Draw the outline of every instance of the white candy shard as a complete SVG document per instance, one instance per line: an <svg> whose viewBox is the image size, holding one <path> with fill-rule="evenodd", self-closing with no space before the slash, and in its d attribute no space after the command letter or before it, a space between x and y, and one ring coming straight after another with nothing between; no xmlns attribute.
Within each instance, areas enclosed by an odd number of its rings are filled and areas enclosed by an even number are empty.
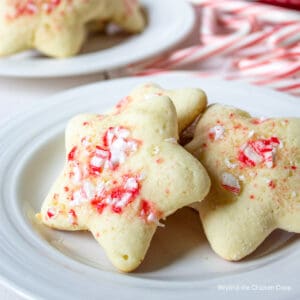
<svg viewBox="0 0 300 300"><path fill-rule="evenodd" d="M250 160L256 164L257 164L263 161L262 155L261 157L250 145L244 145L242 148L242 149L244 153L247 157Z"/></svg>
<svg viewBox="0 0 300 300"><path fill-rule="evenodd" d="M117 198L114 198L113 201L113 205L114 203L116 207L125 207L129 201L132 196L132 194L130 193L126 193L122 195L121 199Z"/></svg>
<svg viewBox="0 0 300 300"><path fill-rule="evenodd" d="M152 212L151 211L147 217L147 221L153 223L155 223L157 226L161 227L165 227L165 224L160 223L158 217Z"/></svg>
<svg viewBox="0 0 300 300"><path fill-rule="evenodd" d="M72 201L70 201L70 205L71 207L78 206L82 204L87 202L88 201L86 197L85 192L84 193L83 189L82 189L75 191L73 194Z"/></svg>
<svg viewBox="0 0 300 300"><path fill-rule="evenodd" d="M241 189L239 182L239 181L236 177L229 173L225 172L222 175L221 179L222 185L223 188L235 194L239 194Z"/></svg>
<svg viewBox="0 0 300 300"><path fill-rule="evenodd" d="M138 187L138 183L136 179L134 178L128 178L125 184L124 188L127 190L132 191L133 189L133 191L137 189Z"/></svg>
<svg viewBox="0 0 300 300"><path fill-rule="evenodd" d="M90 200L92 200L95 196L95 186L89 181L84 181L83 185L83 189L87 199Z"/></svg>
<svg viewBox="0 0 300 300"><path fill-rule="evenodd" d="M209 134L213 136L214 137L214 141L221 139L224 137L225 128L224 127L220 125L217 125L213 127L209 130Z"/></svg>
<svg viewBox="0 0 300 300"><path fill-rule="evenodd" d="M69 211L68 214L68 222L71 224L75 224L76 222L76 216L74 215L74 211L72 212L73 211Z"/></svg>
<svg viewBox="0 0 300 300"><path fill-rule="evenodd" d="M109 147L110 156L110 160L109 164L105 164L105 168L110 167L114 167L125 162L126 156L129 152L135 152L137 149L137 144L135 141L131 140L127 141L128 136L129 138L130 133L129 131L123 128L115 127L117 128L112 128L107 132L106 136L106 140Z"/></svg>
<svg viewBox="0 0 300 300"><path fill-rule="evenodd" d="M91 161L91 165L98 168L102 167L104 163L104 160L101 158L97 156L93 156L95 157L92 157Z"/></svg>
<svg viewBox="0 0 300 300"><path fill-rule="evenodd" d="M72 179L74 184L76 184L80 183L82 176L80 168L78 164L77 163L73 163L73 175Z"/></svg>

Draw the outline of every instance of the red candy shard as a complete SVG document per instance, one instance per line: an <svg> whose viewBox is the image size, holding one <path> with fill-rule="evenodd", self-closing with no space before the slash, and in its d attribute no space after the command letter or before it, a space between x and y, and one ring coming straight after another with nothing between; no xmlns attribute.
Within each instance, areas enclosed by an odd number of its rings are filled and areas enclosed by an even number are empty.
<svg viewBox="0 0 300 300"><path fill-rule="evenodd" d="M55 216L55 212L53 210L49 209L48 208L47 215L50 219L54 217Z"/></svg>
<svg viewBox="0 0 300 300"><path fill-rule="evenodd" d="M275 189L276 187L276 186L275 182L271 180L268 185L271 189Z"/></svg>
<svg viewBox="0 0 300 300"><path fill-rule="evenodd" d="M105 199L101 198L96 198L98 197L95 198L90 202L92 206L96 208L98 213L101 214L107 205L103 200Z"/></svg>
<svg viewBox="0 0 300 300"><path fill-rule="evenodd" d="M149 202L143 199L141 202L141 207L140 214L141 216L145 216L149 215L150 211L151 211L151 207Z"/></svg>
<svg viewBox="0 0 300 300"><path fill-rule="evenodd" d="M158 158L157 160L156 158L156 163L159 164L163 163L164 162L163 158Z"/></svg>
<svg viewBox="0 0 300 300"><path fill-rule="evenodd" d="M70 209L68 213L69 217L69 222L73 225L78 225L77 220L77 216L76 212L72 209Z"/></svg>
<svg viewBox="0 0 300 300"><path fill-rule="evenodd" d="M115 108L119 110L118 111L122 110L125 107L132 101L132 97L128 96L126 96L126 97L122 99L116 104Z"/></svg>
<svg viewBox="0 0 300 300"><path fill-rule="evenodd" d="M140 217L144 219L146 223L154 223L159 226L163 226L163 224L159 223L159 220L162 215L162 213L157 210L154 206L154 204L144 199L141 200L140 209Z"/></svg>
<svg viewBox="0 0 300 300"><path fill-rule="evenodd" d="M226 190L238 195L240 192L240 188L232 186L226 185L223 184L222 187Z"/></svg>
<svg viewBox="0 0 300 300"><path fill-rule="evenodd" d="M270 119L266 118L262 117L263 118L255 118L251 120L251 123L255 125L258 125L263 123L269 120Z"/></svg>
<svg viewBox="0 0 300 300"><path fill-rule="evenodd" d="M71 150L68 155L68 161L73 161L75 157L75 153L77 149L77 146L74 146Z"/></svg>
<svg viewBox="0 0 300 300"><path fill-rule="evenodd" d="M221 123L209 129L208 136L211 141L216 141L223 138L225 130L225 129L221 124Z"/></svg>
<svg viewBox="0 0 300 300"><path fill-rule="evenodd" d="M141 186L138 180L134 177L128 175L124 175L123 180L121 184L114 187L110 190L104 191L102 197L96 197L90 201L91 205L95 207L100 214L106 207L110 207L113 212L118 214L122 213L124 208L136 199L139 194Z"/></svg>
<svg viewBox="0 0 300 300"><path fill-rule="evenodd" d="M52 0L47 3L46 4L44 7L45 10L47 14L48 14L52 13L55 8L60 5L61 1L62 0Z"/></svg>
<svg viewBox="0 0 300 300"><path fill-rule="evenodd" d="M272 168L273 166L274 155L277 147L281 144L277 137L272 137L268 139L261 139L249 141L243 146L239 152L238 156L238 160L247 166L252 167L256 166L262 162L264 162L268 168Z"/></svg>
<svg viewBox="0 0 300 300"><path fill-rule="evenodd" d="M70 209L69 214L73 216L75 218L77 218L76 212L72 209Z"/></svg>
<svg viewBox="0 0 300 300"><path fill-rule="evenodd" d="M14 13L12 14L8 14L7 17L9 19L14 19L20 17L27 16L31 16L36 14L42 11L42 12L46 12L48 14L52 13L61 3L63 1L59 0L38 1L36 0L25 0L23 1L19 1L15 3L13 7L14 9ZM72 4L72 0L68 0L69 5Z"/></svg>

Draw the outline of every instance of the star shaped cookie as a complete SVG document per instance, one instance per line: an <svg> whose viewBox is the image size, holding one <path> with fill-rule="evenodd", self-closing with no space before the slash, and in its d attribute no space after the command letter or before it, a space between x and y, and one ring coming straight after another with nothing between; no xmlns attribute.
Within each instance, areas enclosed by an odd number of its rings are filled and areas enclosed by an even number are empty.
<svg viewBox="0 0 300 300"><path fill-rule="evenodd" d="M168 96L172 101L176 109L178 120L179 134L185 129L205 110L207 103L207 98L205 93L203 90L194 88L185 88L172 90L168 90L164 89L158 85L153 83L146 83L137 87L131 92L129 96L121 100L115 109L121 111L119 110L125 109L137 101L141 101L146 100L151 98L155 95L162 96Z"/></svg>
<svg viewBox="0 0 300 300"><path fill-rule="evenodd" d="M112 22L117 24L126 31L134 33L142 31L145 26L145 20L137 0L33 0L4 0L0 2L0 56L10 55L18 52L34 48L49 56L58 57L66 57L74 55L78 53L87 35L89 25L93 22L99 23L99 29L103 28L103 23ZM95 29L95 24L90 27Z"/></svg>
<svg viewBox="0 0 300 300"><path fill-rule="evenodd" d="M113 264L121 271L132 271L142 262L156 228L160 225L160 221L180 208L196 201L201 201L209 191L210 185L210 180L205 170L197 159L176 143L178 136L176 111L172 101L166 96L155 96L149 100L136 102L125 110L117 114L113 113L105 115L80 115L72 119L66 128L66 162L63 170L43 203L41 211L42 222L53 228L65 230L90 230L102 247Z"/></svg>
<svg viewBox="0 0 300 300"><path fill-rule="evenodd" d="M207 109L197 125L193 141L187 145L186 149L196 156L206 168L212 180L212 187L210 193L199 206L200 215L206 235L214 251L222 257L228 260L239 260L254 251L272 231L278 228L292 232L300 233L300 119L285 118L279 119L253 118L246 112L230 107L219 105L213 105Z"/></svg>

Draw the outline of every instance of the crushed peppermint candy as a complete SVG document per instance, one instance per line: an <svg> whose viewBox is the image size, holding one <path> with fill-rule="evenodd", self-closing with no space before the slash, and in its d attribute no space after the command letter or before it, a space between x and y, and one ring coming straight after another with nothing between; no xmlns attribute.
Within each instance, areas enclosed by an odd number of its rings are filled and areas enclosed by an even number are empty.
<svg viewBox="0 0 300 300"><path fill-rule="evenodd" d="M75 154L77 150L77 148L75 145L71 150L68 155L68 161L73 161L75 158Z"/></svg>
<svg viewBox="0 0 300 300"><path fill-rule="evenodd" d="M124 187L126 190L133 191L138 188L138 182L135 178L131 177L132 178L128 178L126 182Z"/></svg>
<svg viewBox="0 0 300 300"><path fill-rule="evenodd" d="M55 218L57 215L57 211L53 206L51 209L50 207L47 211L47 215L49 219Z"/></svg>
<svg viewBox="0 0 300 300"><path fill-rule="evenodd" d="M126 206L136 199L139 194L141 186L140 182L138 178L140 176L131 176L125 175L127 176L123 176L123 182L120 184L116 184L111 187L107 188L107 186L102 186L100 193L95 194L93 199L90 200L91 205L97 209L98 213L102 213L105 208L110 207L114 213L121 213Z"/></svg>
<svg viewBox="0 0 300 300"><path fill-rule="evenodd" d="M86 136L81 139L81 144L85 147L87 147L91 145L90 139L92 138L88 136Z"/></svg>
<svg viewBox="0 0 300 300"><path fill-rule="evenodd" d="M91 173L93 174L97 174L101 173L104 167L108 167L108 163L107 162L110 158L111 157L110 152L104 149L99 146L96 146L96 150L92 153L92 158L91 156L89 168Z"/></svg>
<svg viewBox="0 0 300 300"><path fill-rule="evenodd" d="M122 127L110 127L105 134L103 138L103 142L105 147L107 147L107 151L109 151L108 162L105 166L107 168L114 169L121 164L125 162L126 156L133 152L137 151L138 145L137 141L129 138L130 131Z"/></svg>
<svg viewBox="0 0 300 300"><path fill-rule="evenodd" d="M74 225L78 225L77 222L77 216L76 212L72 209L70 209L68 213L68 220L70 224Z"/></svg>
<svg viewBox="0 0 300 300"><path fill-rule="evenodd" d="M108 180L98 177L104 170L115 170L120 165L125 162L127 157L138 149L140 142L130 137L130 131L126 128L119 126L115 127L110 127L104 134L101 140L101 145L94 146L90 143L87 143L87 138L82 138L81 142L85 148L82 152L74 146L68 155L68 162L70 167L70 171L69 175L72 180L75 187L72 191L70 199L70 207L74 207L89 203L100 213L108 207L115 213L121 213L124 207L137 198L141 187L140 183L146 175L142 174L128 175L123 175L121 182L114 180ZM84 162L81 166L79 162L79 157L84 158Z"/></svg>
<svg viewBox="0 0 300 300"><path fill-rule="evenodd" d="M229 173L225 172L224 172L221 177L221 179L222 187L226 190L231 192L234 194L238 195L240 192L241 191L241 187L239 181L236 177Z"/></svg>
<svg viewBox="0 0 300 300"><path fill-rule="evenodd" d="M157 226L161 227L165 227L165 224L161 223L158 218L157 215L155 215L152 211L147 217L147 221L150 223L155 223Z"/></svg>
<svg viewBox="0 0 300 300"><path fill-rule="evenodd" d="M249 140L246 144L242 146L239 152L238 159L244 166L252 167L256 166L263 162L267 168L272 168L274 165L274 161L277 148L280 144L280 140L276 137L272 137L267 139Z"/></svg>
<svg viewBox="0 0 300 300"><path fill-rule="evenodd" d="M122 127L110 127L106 132L102 138L103 146L97 145L95 151L92 152L89 164L89 169L90 173L94 175L98 175L105 169L109 169L113 170L119 167L119 165L124 163L126 159L129 154L137 151L138 147L138 141L137 141L128 137L131 135L129 130Z"/></svg>
<svg viewBox="0 0 300 300"><path fill-rule="evenodd" d="M151 203L148 201L143 199L141 202L140 215L147 223L153 223L157 225L157 226L164 227L165 225L159 222L160 217L159 216L161 215L154 207L153 203Z"/></svg>
<svg viewBox="0 0 300 300"><path fill-rule="evenodd" d="M88 202L87 196L86 195L83 189L81 187L81 189L74 192L72 196L72 198L70 204L71 207L78 206L84 203Z"/></svg>
<svg viewBox="0 0 300 300"><path fill-rule="evenodd" d="M272 179L268 184L268 185L271 189L275 189L276 188L276 184Z"/></svg>
<svg viewBox="0 0 300 300"><path fill-rule="evenodd" d="M264 123L264 122L269 120L269 118L265 117L259 117L261 118L252 119L251 123L255 125L258 125Z"/></svg>
<svg viewBox="0 0 300 300"><path fill-rule="evenodd" d="M211 128L210 129L208 134L210 139L210 140L215 141L216 141L223 138L224 136L225 128L221 125L217 125Z"/></svg>
<svg viewBox="0 0 300 300"><path fill-rule="evenodd" d="M86 199L90 200L94 198L96 190L95 187L90 181L86 180L85 182L84 180L83 187L83 193L86 198Z"/></svg>
<svg viewBox="0 0 300 300"><path fill-rule="evenodd" d="M73 170L70 174L72 178L73 184L75 184L75 185L80 183L82 178L82 175L81 170L78 163L74 162L73 161L71 168L72 166L72 170Z"/></svg>
<svg viewBox="0 0 300 300"><path fill-rule="evenodd" d="M264 179L267 184L269 184L272 180L270 178L266 178Z"/></svg>
<svg viewBox="0 0 300 300"><path fill-rule="evenodd" d="M123 108L127 107L129 103L133 100L133 98L129 96L127 96L123 98L117 103L118 104L114 107L117 109L117 113L121 113L120 112Z"/></svg>
<svg viewBox="0 0 300 300"><path fill-rule="evenodd" d="M43 12L47 14L49 14L53 12L62 2L62 0L25 0L21 1L10 1L12 9L9 13L5 14L8 19L14 19L19 17L35 15ZM72 5L72 0L68 0L68 5Z"/></svg>

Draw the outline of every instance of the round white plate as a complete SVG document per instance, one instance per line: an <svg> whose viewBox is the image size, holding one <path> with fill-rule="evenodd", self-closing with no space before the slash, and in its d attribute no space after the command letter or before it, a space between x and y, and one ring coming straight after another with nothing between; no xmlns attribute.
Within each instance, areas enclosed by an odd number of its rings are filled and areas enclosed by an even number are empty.
<svg viewBox="0 0 300 300"><path fill-rule="evenodd" d="M153 81L168 88L185 87L201 87L207 92L210 103L217 102L233 105L245 109L258 116L300 116L299 99L266 89L252 86L238 82L226 82L219 79L201 78L183 73L172 73L158 76L114 80L90 85L65 92L41 102L27 111L18 115L0 129L0 274L2 281L13 288L20 294L45 299L137 299L141 297L145 300L156 297L161 297L155 299L181 299L185 297L199 298L212 294L214 299L226 295L232 299L251 299L258 296L271 296L279 299L299 293L299 280L298 271L300 267L299 237L280 231L274 232L254 254L241 262L235 263L224 261L213 253L204 237L197 214L188 208L183 209L167 219L165 228L158 228L144 262L136 272L129 274L120 274L110 265L101 248L88 232L65 232L52 230L36 222L34 215L39 211L41 204L51 185L63 165L64 157L64 130L68 120L74 115L84 112L103 112L109 108L139 83ZM232 286L240 290L225 291L224 286L228 288Z"/></svg>
<svg viewBox="0 0 300 300"><path fill-rule="evenodd" d="M191 6L186 1L180 0L140 0L147 14L148 20L148 25L143 33L126 37L118 35L114 36L97 36L88 40L81 53L74 57L65 59L56 59L44 57L34 51L27 51L10 57L0 58L0 76L25 77L56 77L80 75L93 73L101 71L105 71L121 67L150 58L167 50L179 43L190 33L193 27L195 20L194 12Z"/></svg>

